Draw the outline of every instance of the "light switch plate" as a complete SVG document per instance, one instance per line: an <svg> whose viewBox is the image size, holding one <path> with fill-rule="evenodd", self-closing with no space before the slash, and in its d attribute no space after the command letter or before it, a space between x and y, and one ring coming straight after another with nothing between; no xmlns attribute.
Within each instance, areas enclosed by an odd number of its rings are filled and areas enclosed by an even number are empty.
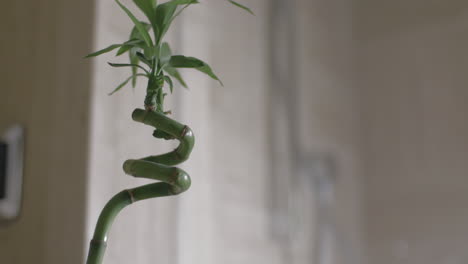
<svg viewBox="0 0 468 264"><path fill-rule="evenodd" d="M22 127L17 125L18 126L13 126L6 130L0 139L1 144L0 151L0 158L2 159L0 162L0 172L0 188L3 188L0 191L0 220L12 220L18 217L21 207L22 188L23 178L23 164L24 142L24 131Z"/></svg>

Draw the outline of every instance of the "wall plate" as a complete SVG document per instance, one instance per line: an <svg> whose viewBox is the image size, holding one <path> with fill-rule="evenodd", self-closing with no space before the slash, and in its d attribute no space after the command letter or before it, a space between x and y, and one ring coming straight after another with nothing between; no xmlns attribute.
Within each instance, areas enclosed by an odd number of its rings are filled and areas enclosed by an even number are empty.
<svg viewBox="0 0 468 264"><path fill-rule="evenodd" d="M18 217L20 212L22 192L23 174L24 133L22 126L13 126L6 131L0 139L0 220L12 220Z"/></svg>

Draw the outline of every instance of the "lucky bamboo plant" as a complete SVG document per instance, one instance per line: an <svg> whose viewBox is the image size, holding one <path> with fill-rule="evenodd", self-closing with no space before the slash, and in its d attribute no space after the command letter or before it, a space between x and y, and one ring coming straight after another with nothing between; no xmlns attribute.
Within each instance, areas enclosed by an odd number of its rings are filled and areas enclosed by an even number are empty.
<svg viewBox="0 0 468 264"><path fill-rule="evenodd" d="M129 58L129 63L108 63L113 67L131 67L131 75L113 90L110 95L116 92L131 82L134 88L138 77L147 78L146 95L144 99L144 109L135 109L132 114L133 120L155 128L153 136L157 138L168 140L176 139L180 142L179 146L171 152L159 155L146 157L141 159L131 159L124 162L123 167L124 172L132 176L162 181L123 191L117 194L105 205L98 219L88 253L87 264L101 264L104 255L107 242L107 235L116 216L124 207L138 201L158 197L176 195L185 191L191 186L191 180L186 172L174 166L187 160L193 148L195 139L192 130L188 127L168 117L171 111L165 111L164 106L165 96L173 91L173 79L177 80L183 87L187 86L177 69L182 68L192 68L206 74L221 83L208 64L196 58L172 54L169 44L163 41L164 37L175 18L191 5L198 4L198 0L173 0L158 4L157 0L133 0L134 4L138 7L147 18L147 22L137 19L135 15L120 2L116 0L116 2L132 21L134 26L130 34L129 40L121 44L115 44L96 52L89 54L87 58L97 56L117 49L116 57L128 52ZM226 1L251 13L250 9L232 0Z"/></svg>

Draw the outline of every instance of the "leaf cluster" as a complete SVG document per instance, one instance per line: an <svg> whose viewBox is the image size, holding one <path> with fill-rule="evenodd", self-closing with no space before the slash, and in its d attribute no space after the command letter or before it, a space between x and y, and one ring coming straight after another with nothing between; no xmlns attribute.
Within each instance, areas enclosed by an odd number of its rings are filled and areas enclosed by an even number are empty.
<svg viewBox="0 0 468 264"><path fill-rule="evenodd" d="M130 33L128 41L120 44L114 44L86 56L86 58L94 57L102 54L117 50L116 57L126 53L129 55L129 63L108 63L113 67L131 67L131 75L127 78L109 94L113 94L125 86L131 81L134 88L138 77L143 77L148 79L148 86L147 90L148 94L154 95L158 109L162 110L163 99L165 95L162 90L164 84L167 84L172 94L173 88L173 79L177 80L184 88L188 86L177 69L184 68L190 68L195 69L222 83L208 64L197 58L180 55L173 55L170 47L168 43L163 41L164 37L175 18L183 12L189 5L199 4L198 0L172 0L158 4L158 0L132 0L146 17L146 21L139 20L129 9L118 0L114 0L132 21L134 26ZM228 2L253 14L250 9L232 0L225 0Z"/></svg>

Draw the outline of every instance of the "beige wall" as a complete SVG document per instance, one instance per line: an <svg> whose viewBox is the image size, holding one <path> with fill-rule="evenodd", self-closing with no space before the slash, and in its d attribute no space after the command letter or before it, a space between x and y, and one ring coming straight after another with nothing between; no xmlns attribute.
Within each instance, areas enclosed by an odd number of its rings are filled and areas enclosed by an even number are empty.
<svg viewBox="0 0 468 264"><path fill-rule="evenodd" d="M9 224L0 223L0 262L20 264L33 263L82 263L84 217L85 209L86 149L88 118L89 65L82 58L91 47L91 27L93 20L93 9L89 1L3 1L0 22L2 36L0 52L2 85L0 89L0 131L16 122L24 125L26 132L26 143L23 206L21 215L17 222Z"/></svg>
<svg viewBox="0 0 468 264"><path fill-rule="evenodd" d="M468 43L468 4L463 1L358 1L358 23L360 75L360 85L363 89L363 124L366 148L366 225L369 262L382 264L404 263L413 264L466 263L468 259L466 250L468 213L466 207L468 188L467 170L468 126L466 115L468 111L468 95L467 82L468 54L466 50Z"/></svg>

